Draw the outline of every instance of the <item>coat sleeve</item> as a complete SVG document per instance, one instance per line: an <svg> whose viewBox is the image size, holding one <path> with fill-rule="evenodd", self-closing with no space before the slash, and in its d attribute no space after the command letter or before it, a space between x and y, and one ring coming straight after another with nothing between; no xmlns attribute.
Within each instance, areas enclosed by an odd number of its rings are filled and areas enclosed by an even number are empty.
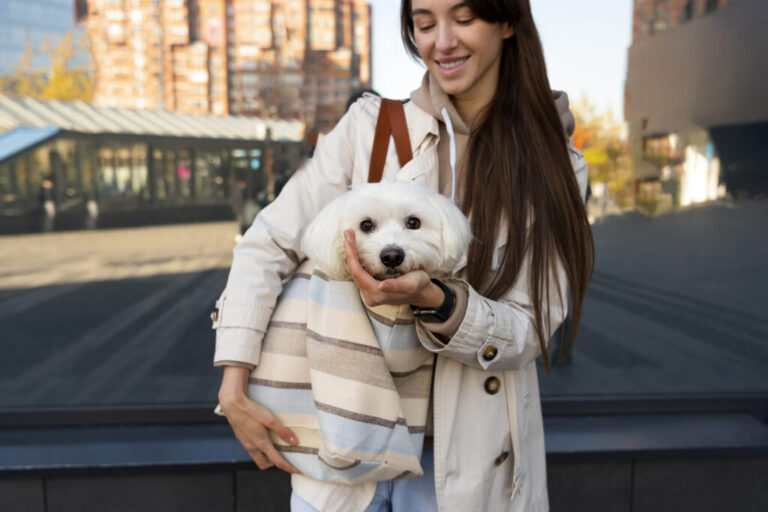
<svg viewBox="0 0 768 512"><path fill-rule="evenodd" d="M524 261L516 282L501 300L495 301L482 296L464 280L452 278L445 281L464 288L468 294L466 313L458 329L448 343L443 343L423 323L416 321L417 332L423 346L432 352L455 359L470 366L490 370L517 370L534 360L542 353L535 327L534 306L528 284L530 268L530 252ZM562 262L558 261L550 275L549 308L545 302L542 312L545 320L549 317L549 323L542 326L548 341L567 316L567 281ZM582 197L585 198L587 183L587 167L582 155L578 150L568 148Z"/></svg>
<svg viewBox="0 0 768 512"><path fill-rule="evenodd" d="M253 366L258 364L263 336L278 297L282 290L282 283L305 258L299 245L305 229L318 212L330 201L346 192L350 184L354 161L352 146L354 120L363 114L358 101L330 133L319 141L312 159L287 182L280 194L273 202L261 211L233 251L233 260L227 283L216 304L213 326L216 331L216 348L213 363L220 367L232 362Z"/></svg>

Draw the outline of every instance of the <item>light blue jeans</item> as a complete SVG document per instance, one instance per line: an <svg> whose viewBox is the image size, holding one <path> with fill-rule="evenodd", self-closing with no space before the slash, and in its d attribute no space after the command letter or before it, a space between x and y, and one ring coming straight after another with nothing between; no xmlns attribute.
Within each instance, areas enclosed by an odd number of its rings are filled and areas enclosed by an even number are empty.
<svg viewBox="0 0 768 512"><path fill-rule="evenodd" d="M421 477L414 479L402 479L378 482L373 500L367 508L365 512L408 512L412 511L427 512L437 512L437 507L434 483L434 455L432 449L424 449L421 458L421 462L424 473ZM291 496L290 506L292 512L319 512L293 492Z"/></svg>

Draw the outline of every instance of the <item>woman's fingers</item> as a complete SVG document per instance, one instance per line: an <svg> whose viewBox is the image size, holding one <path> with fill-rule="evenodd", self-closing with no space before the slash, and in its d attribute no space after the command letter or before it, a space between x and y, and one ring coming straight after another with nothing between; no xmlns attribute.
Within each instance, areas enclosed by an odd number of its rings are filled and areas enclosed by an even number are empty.
<svg viewBox="0 0 768 512"><path fill-rule="evenodd" d="M274 414L267 409L262 407L262 410L259 419L261 424L273 431L277 435L286 442L292 445L298 445L298 439L291 430L284 426Z"/></svg>
<svg viewBox="0 0 768 512"><path fill-rule="evenodd" d="M260 450L255 449L248 452L258 467L262 470L268 469L274 465Z"/></svg>
<svg viewBox="0 0 768 512"><path fill-rule="evenodd" d="M374 291L378 289L378 281L365 270L360 263L357 254L356 240L354 231L350 229L344 232L345 242L344 246L348 269L351 277L358 287L363 291L367 290Z"/></svg>
<svg viewBox="0 0 768 512"><path fill-rule="evenodd" d="M299 473L299 471L285 459L270 442L270 445L264 447L264 454L274 465L280 469L289 473Z"/></svg>

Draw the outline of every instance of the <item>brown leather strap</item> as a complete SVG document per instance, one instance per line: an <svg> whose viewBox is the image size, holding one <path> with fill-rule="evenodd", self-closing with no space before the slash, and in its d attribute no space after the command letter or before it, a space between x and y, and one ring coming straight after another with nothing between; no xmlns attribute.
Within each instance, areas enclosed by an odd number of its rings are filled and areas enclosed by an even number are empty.
<svg viewBox="0 0 768 512"><path fill-rule="evenodd" d="M382 99L374 139L369 169L368 183L375 183L381 180L388 150L390 135L394 137L400 165L403 166L412 159L412 152L402 103L398 100Z"/></svg>
<svg viewBox="0 0 768 512"><path fill-rule="evenodd" d="M389 141L391 130L387 108L384 108L384 100L382 100L377 122L374 139L369 168L368 183L374 183L379 182L382 178L384 166L389 145Z"/></svg>
<svg viewBox="0 0 768 512"><path fill-rule="evenodd" d="M405 166L412 158L412 153L404 111L402 102L397 100L387 100L387 106L392 130L399 161L401 167Z"/></svg>

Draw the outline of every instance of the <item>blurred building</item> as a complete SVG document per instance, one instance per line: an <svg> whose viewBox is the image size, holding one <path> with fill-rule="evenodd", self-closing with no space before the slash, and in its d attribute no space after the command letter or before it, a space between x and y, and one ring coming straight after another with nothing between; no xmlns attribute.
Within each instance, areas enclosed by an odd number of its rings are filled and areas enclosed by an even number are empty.
<svg viewBox="0 0 768 512"><path fill-rule="evenodd" d="M634 5L633 28L633 43L639 40L670 28L676 27L691 20L696 17L713 12L738 0L635 0Z"/></svg>
<svg viewBox="0 0 768 512"><path fill-rule="evenodd" d="M326 131L342 116L347 99L352 91L369 86L371 81L370 40L370 6L363 0L164 0L88 0L87 26L96 71L95 102L99 106L170 110L190 113L246 115L299 120Z"/></svg>
<svg viewBox="0 0 768 512"><path fill-rule="evenodd" d="M768 193L768 146L764 142L768 136L768 65L768 30L768 3L763 0L637 0L634 9L634 38L629 52L625 102L625 117L629 122L631 146L637 182L637 203L653 213L680 206L715 199L729 193L734 196Z"/></svg>
<svg viewBox="0 0 768 512"><path fill-rule="evenodd" d="M74 9L75 0L1 0L0 5L0 31L3 35L0 39L0 73L7 73L12 71L16 63L21 59L28 47L38 50L43 40L47 40L54 45L65 33L71 31L80 36L82 31L77 29L75 22ZM43 67L47 64L41 56L33 60L32 64L36 67ZM75 57L78 61L83 63L87 62L87 53L83 51Z"/></svg>
<svg viewBox="0 0 768 512"><path fill-rule="evenodd" d="M198 115L177 112L98 108L81 101L73 102L48 101L0 95L0 132L7 132L0 135L0 233L79 229L232 219L241 215L245 204L250 200L265 202L276 181L299 167L305 158L304 125L297 121L261 119L253 117Z"/></svg>

